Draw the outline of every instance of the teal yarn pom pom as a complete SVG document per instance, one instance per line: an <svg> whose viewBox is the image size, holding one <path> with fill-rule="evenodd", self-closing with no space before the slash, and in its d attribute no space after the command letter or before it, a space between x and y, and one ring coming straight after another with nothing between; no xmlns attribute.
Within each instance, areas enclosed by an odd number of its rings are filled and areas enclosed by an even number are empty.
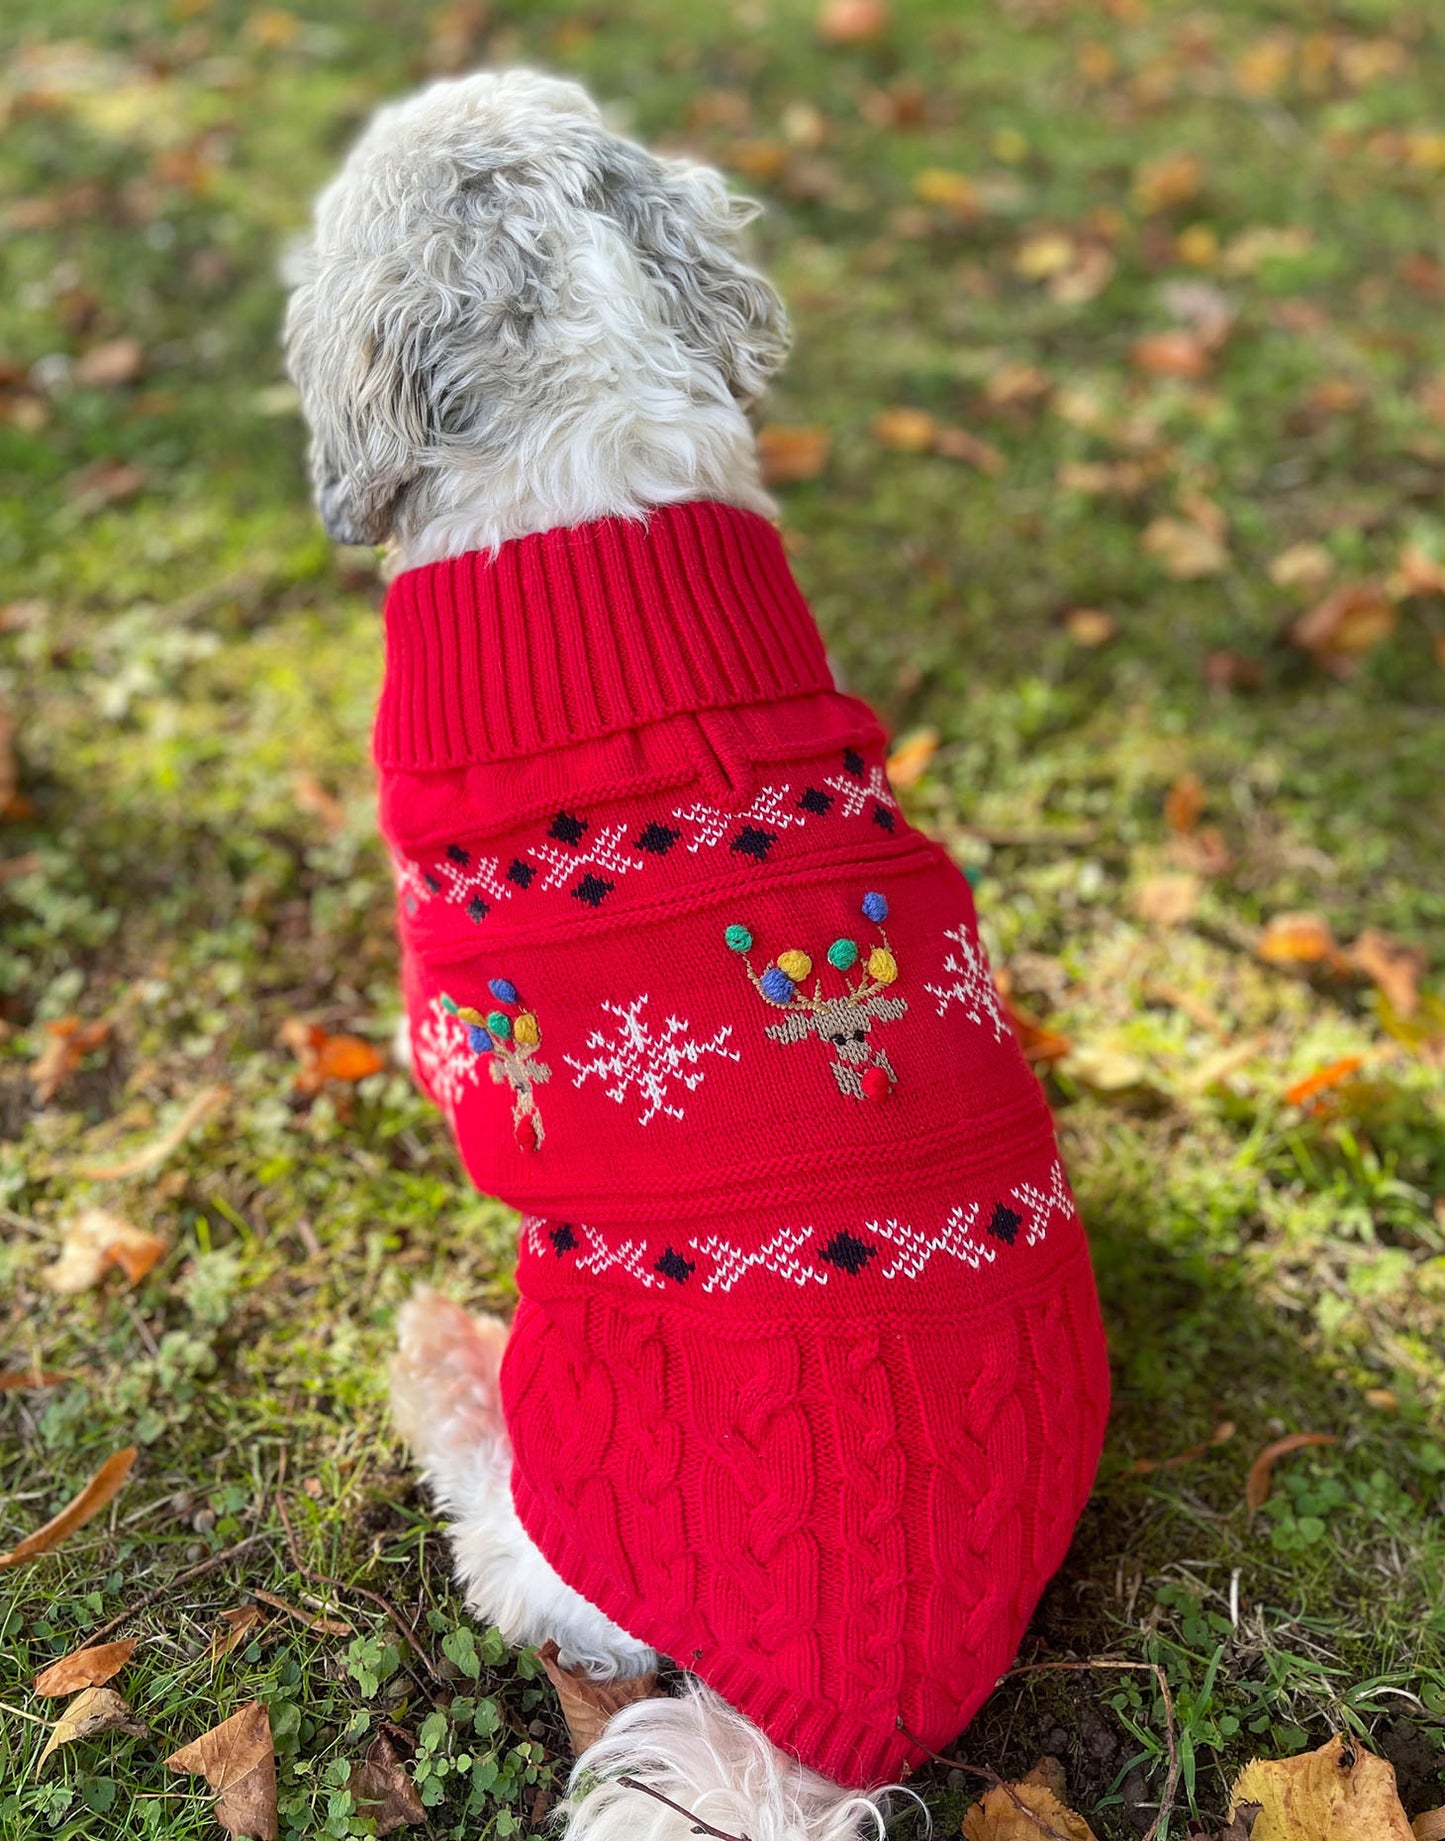
<svg viewBox="0 0 1445 1841"><path fill-rule="evenodd" d="M749 951L753 944L753 937L748 929L741 925L735 924L727 927L724 936L726 945L733 951L741 953Z"/></svg>
<svg viewBox="0 0 1445 1841"><path fill-rule="evenodd" d="M838 938L828 949L827 956L828 962L841 971L847 972L857 962L859 950L855 942L846 938Z"/></svg>
<svg viewBox="0 0 1445 1841"><path fill-rule="evenodd" d="M502 1040L508 1039L512 1032L512 1023L510 1018L500 1011L494 1011L489 1013L486 1020L488 1029L493 1035Z"/></svg>

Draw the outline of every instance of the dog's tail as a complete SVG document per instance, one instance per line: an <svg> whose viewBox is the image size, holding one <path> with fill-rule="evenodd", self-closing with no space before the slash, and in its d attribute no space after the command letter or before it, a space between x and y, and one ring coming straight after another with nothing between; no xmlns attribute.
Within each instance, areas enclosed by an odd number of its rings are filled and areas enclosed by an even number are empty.
<svg viewBox="0 0 1445 1841"><path fill-rule="evenodd" d="M679 1697L646 1699L622 1709L573 1767L569 1797L557 1814L566 1820L565 1841L689 1841L699 1827L745 1841L882 1841L893 1799L913 1795L897 1786L865 1793L841 1788L777 1750L759 1730L703 1685L691 1681Z"/></svg>

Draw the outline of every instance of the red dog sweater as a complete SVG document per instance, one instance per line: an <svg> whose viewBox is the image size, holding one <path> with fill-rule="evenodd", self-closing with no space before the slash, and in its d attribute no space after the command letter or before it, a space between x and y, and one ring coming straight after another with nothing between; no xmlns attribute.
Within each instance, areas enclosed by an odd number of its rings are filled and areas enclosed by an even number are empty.
<svg viewBox="0 0 1445 1841"><path fill-rule="evenodd" d="M561 1576L624 1629L694 1672L804 1763L850 1786L884 1783L957 1735L1009 1664L1041 1590L1062 1559L1094 1476L1108 1403L1105 1348L1086 1248L1042 1097L995 996L966 882L944 853L908 826L886 781L877 720L833 688L820 639L770 525L754 515L704 502L527 538L400 575L387 599L387 670L375 732L384 831L396 860L405 986L418 1077L449 1118L471 1178L522 1211L517 1312L501 1376L521 1522Z"/></svg>

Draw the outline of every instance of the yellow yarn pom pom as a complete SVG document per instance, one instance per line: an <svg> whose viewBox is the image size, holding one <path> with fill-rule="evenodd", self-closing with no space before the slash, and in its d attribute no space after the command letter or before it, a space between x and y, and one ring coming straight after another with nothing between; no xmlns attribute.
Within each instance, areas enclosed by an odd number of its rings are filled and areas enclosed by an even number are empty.
<svg viewBox="0 0 1445 1841"><path fill-rule="evenodd" d="M473 1008L465 1006L458 1006L455 1013L462 1022L469 1025L483 1025L485 1021L484 1016Z"/></svg>
<svg viewBox="0 0 1445 1841"><path fill-rule="evenodd" d="M798 950L790 950L780 955L777 961L778 967L797 984L808 977L812 969L812 961L806 953Z"/></svg>
<svg viewBox="0 0 1445 1841"><path fill-rule="evenodd" d="M870 976L876 983L887 985L895 981L898 975L898 966L891 952L879 946L870 953L867 963L867 969Z"/></svg>
<svg viewBox="0 0 1445 1841"><path fill-rule="evenodd" d="M541 1040L536 1018L532 1013L524 1011L518 1014L514 1021L513 1032L516 1042L523 1045L535 1045Z"/></svg>

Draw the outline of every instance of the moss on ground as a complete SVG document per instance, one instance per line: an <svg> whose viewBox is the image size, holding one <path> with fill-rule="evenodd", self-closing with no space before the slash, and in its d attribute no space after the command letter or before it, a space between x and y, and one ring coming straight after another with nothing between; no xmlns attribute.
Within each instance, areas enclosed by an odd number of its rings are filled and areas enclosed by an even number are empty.
<svg viewBox="0 0 1445 1841"><path fill-rule="evenodd" d="M1157 1660L1171 1683L1185 1768L1182 1809L1218 1818L1236 1765L1354 1729L1397 1761L1410 1813L1445 1801L1445 1357L1445 1139L1440 1050L1356 980L1295 976L1256 960L1255 929L1290 908L1322 913L1343 941L1375 926L1436 953L1445 897L1439 830L1445 598L1395 589L1393 629L1339 677L1281 637L1333 585L1395 579L1405 550L1445 559L1441 23L1427 5L897 0L892 28L863 46L826 46L794 0L706 9L310 1L296 7L16 0L0 104L7 227L0 306L0 695L14 728L24 802L0 822L0 1365L75 1370L68 1386L3 1396L1 1546L34 1527L121 1444L143 1454L117 1507L51 1558L4 1576L0 1622L0 1837L214 1834L205 1799L159 1760L248 1698L267 1701L279 1751L284 1834L361 1836L346 1771L387 1719L412 1733L436 1834L499 1835L539 1819L561 1783L560 1728L533 1666L468 1628L432 1521L384 1424L381 1377L395 1306L418 1279L504 1305L513 1223L465 1188L439 1122L394 1071L298 1106L277 1028L297 1013L386 1042L396 1010L388 882L373 828L365 739L379 661L373 560L330 553L307 508L300 426L276 356L278 248L373 104L449 62L528 60L581 75L638 129L717 159L769 203L759 242L793 307L798 349L766 415L830 433L826 473L782 492L797 567L848 679L900 731L932 723L943 742L908 805L978 873L987 934L1020 999L1077 1045L1049 1085L1094 1246L1115 1360L1116 1408L1098 1493L1021 1658ZM1008 1680L960 1745L965 1760L1018 1771L1053 1749L1101 1835L1145 1828L1162 1785L1166 1724L1149 1675L1099 1671ZM124 1691L155 1736L75 1746L31 1778L42 1732L30 1674L150 1589L255 1531L267 1539L142 1613ZM55 1300L40 1279L66 1220L96 1202L164 1235L170 1252L138 1288ZM308 1594L272 1503L278 1490L352 1637L320 1637L282 1619L213 1668L202 1654L219 1615L257 1585L298 1602ZM1166 822L1165 793L1192 771L1224 849L1179 926L1143 921L1139 894L1198 848ZM157 1173L99 1184L79 1172L149 1140L203 1087L230 1095ZM52 1020L108 1018L112 1039L42 1108L28 1076ZM873 418L903 404L990 443L987 467L880 443ZM1139 368L1139 339L1234 316L1195 377ZM1161 517L1223 537L1216 572L1180 580L1140 538ZM1244 1507L1247 1461L1270 1437L1308 1428L1340 1442L1287 1460L1261 1513ZM88 385L77 358L124 336L145 353L134 379ZM1362 1065L1313 1109L1286 1100L1292 1084L1349 1056ZM414 1620L441 1684L420 1669L359 1583ZM922 1778L940 1820L971 1792L941 1765ZM1302 544L1320 582L1292 587L1271 564ZM1132 1469L1206 1441L1227 1421L1235 1433L1177 1469ZM1112 616L1108 643L1080 645L1075 608Z"/></svg>

